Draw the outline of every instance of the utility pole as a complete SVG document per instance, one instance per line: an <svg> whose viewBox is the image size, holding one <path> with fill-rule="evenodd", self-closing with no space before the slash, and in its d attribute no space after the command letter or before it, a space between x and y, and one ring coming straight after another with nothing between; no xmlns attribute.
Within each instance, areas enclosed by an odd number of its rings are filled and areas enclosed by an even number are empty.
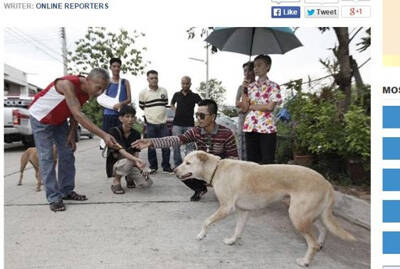
<svg viewBox="0 0 400 269"><path fill-rule="evenodd" d="M66 40L66 36L65 27L61 27L60 30L61 39L62 43L62 55L63 59L64 75L66 75L68 74L67 63L67 55Z"/></svg>
<svg viewBox="0 0 400 269"><path fill-rule="evenodd" d="M209 45L207 42L206 47L206 62L205 60L206 68L206 99L209 99L210 96L208 84L209 78ZM206 36L208 36L208 29L206 32Z"/></svg>
<svg viewBox="0 0 400 269"><path fill-rule="evenodd" d="M208 85L209 77L209 48L210 46L207 42L205 46L206 50L206 56L205 60L203 59L196 58L192 57L190 57L187 59L198 61L204 63L206 67L206 76L205 85L206 89L205 94L206 92L206 98L209 99L210 97L209 89ZM208 36L208 27L205 31L205 35Z"/></svg>
<svg viewBox="0 0 400 269"><path fill-rule="evenodd" d="M204 63L206 67L206 76L205 80L206 90L206 98L208 99L210 95L208 90L209 72L209 55L208 46L210 45L206 45L205 47L207 51L206 52L206 60L192 57L189 57L188 59Z"/></svg>

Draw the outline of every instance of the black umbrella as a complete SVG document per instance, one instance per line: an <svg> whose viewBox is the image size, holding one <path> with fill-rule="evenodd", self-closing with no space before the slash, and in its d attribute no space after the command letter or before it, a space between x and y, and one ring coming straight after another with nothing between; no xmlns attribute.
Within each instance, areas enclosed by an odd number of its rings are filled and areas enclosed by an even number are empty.
<svg viewBox="0 0 400 269"><path fill-rule="evenodd" d="M204 40L222 51L227 51L239 53L251 56L253 55L266 54L283 54L302 45L301 43L295 35L292 29L287 27L231 27L227 28L215 28L213 32Z"/></svg>

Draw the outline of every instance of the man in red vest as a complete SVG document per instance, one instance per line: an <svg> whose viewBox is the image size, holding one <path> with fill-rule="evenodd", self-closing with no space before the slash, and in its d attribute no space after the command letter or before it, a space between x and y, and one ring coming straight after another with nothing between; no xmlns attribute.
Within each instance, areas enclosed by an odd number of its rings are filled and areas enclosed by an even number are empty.
<svg viewBox="0 0 400 269"><path fill-rule="evenodd" d="M75 181L75 161L74 152L76 148L75 138L77 122L90 131L102 138L109 147L117 148L116 140L109 134L103 131L92 122L82 113L81 108L89 99L99 96L107 87L109 83L109 75L106 70L99 68L94 68L87 77L75 76L67 76L57 79L53 82L45 89L36 95L29 109L32 129L39 158L40 173L45 186L46 196L52 211L65 211L65 206L62 200L76 200L80 201L87 200L86 196L79 194L74 191ZM56 145L58 153L58 180L56 175L52 152L53 143Z"/></svg>

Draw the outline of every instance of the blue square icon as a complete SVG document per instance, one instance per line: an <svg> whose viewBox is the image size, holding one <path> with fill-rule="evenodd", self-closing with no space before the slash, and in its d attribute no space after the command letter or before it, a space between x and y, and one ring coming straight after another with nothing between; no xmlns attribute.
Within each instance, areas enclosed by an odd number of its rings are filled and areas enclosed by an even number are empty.
<svg viewBox="0 0 400 269"><path fill-rule="evenodd" d="M272 6L271 9L271 17L274 18L300 18L300 6Z"/></svg>

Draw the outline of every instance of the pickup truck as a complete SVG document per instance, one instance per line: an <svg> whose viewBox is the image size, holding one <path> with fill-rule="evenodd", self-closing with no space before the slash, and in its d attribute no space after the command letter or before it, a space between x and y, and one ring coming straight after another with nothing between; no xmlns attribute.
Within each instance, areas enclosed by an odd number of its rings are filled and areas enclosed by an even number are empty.
<svg viewBox="0 0 400 269"><path fill-rule="evenodd" d="M4 142L9 143L21 141L26 147L34 147L34 141L31 127L30 123L29 114L28 108L33 99L31 98L22 99L18 97L6 97L4 101ZM82 136L86 136L90 139L92 139L94 135L86 129L79 124L77 128L76 137L76 142L79 142Z"/></svg>
<svg viewBox="0 0 400 269"><path fill-rule="evenodd" d="M5 97L4 102L4 143L10 143L20 141L27 147L34 146L34 141L31 127L29 117L28 107L33 99L28 97L23 99L16 97Z"/></svg>

